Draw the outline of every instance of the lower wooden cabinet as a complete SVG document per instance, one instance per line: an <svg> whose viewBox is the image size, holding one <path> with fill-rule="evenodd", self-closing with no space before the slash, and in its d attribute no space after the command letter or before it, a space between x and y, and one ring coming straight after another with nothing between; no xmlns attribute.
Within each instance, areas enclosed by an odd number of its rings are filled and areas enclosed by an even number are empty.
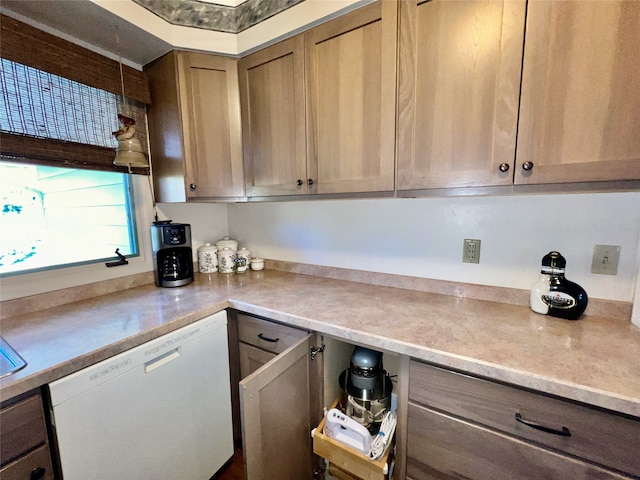
<svg viewBox="0 0 640 480"><path fill-rule="evenodd" d="M240 373L239 396L243 451L246 478L253 480L273 479L290 480L312 478L312 473L317 464L312 451L310 431L318 423L322 410L322 358L311 359L310 351L313 346L318 344L315 334L244 314L237 313Z"/></svg>
<svg viewBox="0 0 640 480"><path fill-rule="evenodd" d="M640 419L632 418L520 389L449 371L412 360L410 367L407 449L407 477L414 480L463 478L468 479L605 479L636 478L640 473L640 458L637 453L640 430Z"/></svg>
<svg viewBox="0 0 640 480"><path fill-rule="evenodd" d="M1 427L0 444L0 477L4 480L52 480L54 477L41 396L38 392L0 410L0 423Z"/></svg>
<svg viewBox="0 0 640 480"><path fill-rule="evenodd" d="M531 443L514 438L492 430L410 403L409 408L408 430L407 477L416 480L427 480L459 478L464 479L481 479L494 480L498 479L539 480L564 479L617 479L630 478L565 455L559 452L550 451Z"/></svg>

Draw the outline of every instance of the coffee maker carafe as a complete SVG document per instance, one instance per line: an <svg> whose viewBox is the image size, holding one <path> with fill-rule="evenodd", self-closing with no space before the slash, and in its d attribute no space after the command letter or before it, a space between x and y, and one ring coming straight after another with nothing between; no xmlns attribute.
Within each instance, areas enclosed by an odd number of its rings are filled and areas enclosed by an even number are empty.
<svg viewBox="0 0 640 480"><path fill-rule="evenodd" d="M194 280L190 225L188 224L171 223L171 220L154 222L151 227L151 235L154 257L156 285L162 287L175 287L189 284Z"/></svg>

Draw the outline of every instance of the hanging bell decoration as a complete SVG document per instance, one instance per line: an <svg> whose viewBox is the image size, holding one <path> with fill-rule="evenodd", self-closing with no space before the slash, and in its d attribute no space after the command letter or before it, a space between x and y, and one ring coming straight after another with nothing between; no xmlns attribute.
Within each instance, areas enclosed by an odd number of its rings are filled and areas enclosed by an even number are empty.
<svg viewBox="0 0 640 480"><path fill-rule="evenodd" d="M145 156L141 142L135 136L135 120L122 114L118 114L118 118L121 124L121 128L111 134L117 139L118 144L114 161L114 165L128 167L130 171L133 167L144 168L148 168L149 164Z"/></svg>
<svg viewBox="0 0 640 480"><path fill-rule="evenodd" d="M111 132L118 142L115 158L113 162L114 165L127 167L130 173L132 173L132 168L149 168L150 165L144 153L142 145L138 139L134 137L136 131L134 119L125 115L118 113L118 119L121 125L118 131ZM121 49L119 31L118 27L116 27L116 40L118 48L120 81L122 90L122 98L123 106L126 105L123 64L120 49Z"/></svg>

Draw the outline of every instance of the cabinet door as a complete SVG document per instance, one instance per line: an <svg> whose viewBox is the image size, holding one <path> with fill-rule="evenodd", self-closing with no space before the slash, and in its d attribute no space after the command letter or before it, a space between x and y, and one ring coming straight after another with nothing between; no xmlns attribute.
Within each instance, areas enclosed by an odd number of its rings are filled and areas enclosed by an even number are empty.
<svg viewBox="0 0 640 480"><path fill-rule="evenodd" d="M242 112L246 196L294 195L307 193L307 181L304 88L304 36L299 35L245 57L239 62L240 92Z"/></svg>
<svg viewBox="0 0 640 480"><path fill-rule="evenodd" d="M515 182L519 184L575 182L640 179L640 1L546 1L530 0L528 6ZM533 162L533 168L525 171L521 166L526 162Z"/></svg>
<svg viewBox="0 0 640 480"><path fill-rule="evenodd" d="M307 147L309 159L309 176L314 181L315 193L339 193L389 191L394 190L395 100L395 79L397 2L380 1L312 29L305 36L307 79Z"/></svg>
<svg viewBox="0 0 640 480"><path fill-rule="evenodd" d="M276 357L276 354L268 352L241 342L239 348L240 378L245 378Z"/></svg>
<svg viewBox="0 0 640 480"><path fill-rule="evenodd" d="M240 397L243 433L243 452L245 460L246 478L253 480L299 480L312 478L313 458L310 432L322 415L320 403L321 367L322 361L319 357L311 362L309 353L316 336L312 334L294 345L244 379L240 383Z"/></svg>
<svg viewBox="0 0 640 480"><path fill-rule="evenodd" d="M186 176L185 181L188 199L195 199L225 197L242 197L244 191L238 76L236 60L224 57L186 52L179 52L178 57L178 69L180 80L180 97L184 138L184 153L186 165Z"/></svg>
<svg viewBox="0 0 640 480"><path fill-rule="evenodd" d="M476 186L512 185L520 80L526 1L435 0L428 2L412 0L401 2L400 15L398 116L398 190Z"/></svg>

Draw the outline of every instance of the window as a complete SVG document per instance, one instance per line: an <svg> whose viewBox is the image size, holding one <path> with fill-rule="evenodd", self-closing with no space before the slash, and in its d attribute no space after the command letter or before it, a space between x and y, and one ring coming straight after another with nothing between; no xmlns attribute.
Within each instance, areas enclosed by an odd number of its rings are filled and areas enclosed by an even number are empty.
<svg viewBox="0 0 640 480"><path fill-rule="evenodd" d="M134 212L131 179L129 175L112 170L116 142L110 133L117 128L118 107L122 108L122 98L114 94L5 59L0 59L0 130L3 142L0 166L0 195L2 199L0 218L0 276L4 276L75 265L113 260L116 248L125 256L139 255ZM145 140L146 112L144 105L128 100L124 110L136 119L137 133Z"/></svg>
<svg viewBox="0 0 640 480"><path fill-rule="evenodd" d="M14 274L113 259L116 247L125 256L138 255L138 246L129 175L120 173L0 162L0 190L2 198L0 249L0 275Z"/></svg>

